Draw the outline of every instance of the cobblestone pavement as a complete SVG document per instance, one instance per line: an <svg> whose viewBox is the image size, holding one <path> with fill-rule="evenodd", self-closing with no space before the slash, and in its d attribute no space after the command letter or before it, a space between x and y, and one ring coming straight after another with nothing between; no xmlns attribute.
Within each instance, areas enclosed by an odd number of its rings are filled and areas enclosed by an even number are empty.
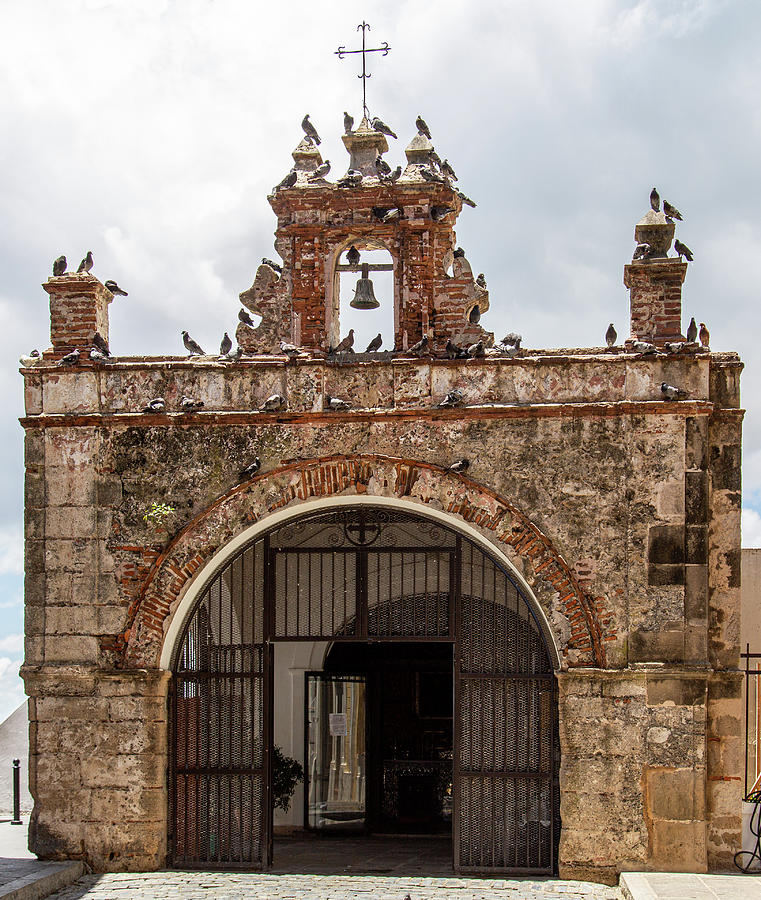
<svg viewBox="0 0 761 900"><path fill-rule="evenodd" d="M164 871L139 874L126 873L86 876L73 885L52 895L55 900L170 900L212 900L347 900L352 897L364 900L402 900L408 892L412 900L620 900L619 889L591 883L557 880L352 876L328 875L286 875Z"/></svg>

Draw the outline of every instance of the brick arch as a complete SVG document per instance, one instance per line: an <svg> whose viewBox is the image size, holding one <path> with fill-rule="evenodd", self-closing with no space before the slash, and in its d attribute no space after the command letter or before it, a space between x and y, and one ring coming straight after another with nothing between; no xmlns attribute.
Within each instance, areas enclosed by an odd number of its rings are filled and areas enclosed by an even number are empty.
<svg viewBox="0 0 761 900"><path fill-rule="evenodd" d="M610 638L599 615L600 600L587 596L572 569L554 547L548 537L509 501L474 481L431 464L383 456L365 454L294 461L259 475L229 491L187 524L155 560L129 613L129 625L112 646L118 651L123 667L158 668L167 624L185 594L210 560L237 536L275 511L303 502L336 495L406 499L421 505L422 513L427 505L468 523L502 544L514 558L527 564L529 585L544 598L551 596L570 624L570 634L561 649L569 665L585 667L606 667L604 641Z"/></svg>

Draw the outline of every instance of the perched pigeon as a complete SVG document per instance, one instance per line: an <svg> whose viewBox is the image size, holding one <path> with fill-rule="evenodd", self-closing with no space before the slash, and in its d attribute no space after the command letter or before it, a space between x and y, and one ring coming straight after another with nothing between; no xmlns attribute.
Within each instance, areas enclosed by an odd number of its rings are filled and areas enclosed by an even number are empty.
<svg viewBox="0 0 761 900"><path fill-rule="evenodd" d="M241 470L239 474L239 480L244 481L250 478L258 472L261 467L261 461L258 456L253 459L254 460Z"/></svg>
<svg viewBox="0 0 761 900"><path fill-rule="evenodd" d="M473 208L476 208L477 204L460 190L456 189L455 188L455 192L462 202L467 205Z"/></svg>
<svg viewBox="0 0 761 900"><path fill-rule="evenodd" d="M461 406L464 401L464 395L459 389L455 389L448 392L445 397L438 405L439 408L451 408Z"/></svg>
<svg viewBox="0 0 761 900"><path fill-rule="evenodd" d="M468 357L473 358L481 358L485 356L485 348L483 339L469 346L467 351Z"/></svg>
<svg viewBox="0 0 761 900"><path fill-rule="evenodd" d="M236 362L240 360L243 354L243 350L240 346L236 346L235 350L231 350L227 355L226 353L225 359L232 362Z"/></svg>
<svg viewBox="0 0 761 900"><path fill-rule="evenodd" d="M687 330L686 336L687 342L692 343L697 341L698 334L698 330L694 316L693 318L692 316Z"/></svg>
<svg viewBox="0 0 761 900"><path fill-rule="evenodd" d="M349 331L346 337L342 339L336 347L331 349L331 353L337 353L352 350L354 342L354 330L352 327Z"/></svg>
<svg viewBox="0 0 761 900"><path fill-rule="evenodd" d="M468 318L469 324L478 324L480 320L481 316L480 306L478 304L474 305L469 314Z"/></svg>
<svg viewBox="0 0 761 900"><path fill-rule="evenodd" d="M453 207L445 205L433 205L430 210L431 217L433 221L438 221L454 211Z"/></svg>
<svg viewBox="0 0 761 900"><path fill-rule="evenodd" d="M347 173L335 183L340 187L356 187L360 185L363 179L363 175L361 171L354 169L349 169Z"/></svg>
<svg viewBox="0 0 761 900"><path fill-rule="evenodd" d="M284 408L286 404L285 398L281 395L277 394L273 394L266 399L262 405L261 410L264 411L271 412L278 411Z"/></svg>
<svg viewBox="0 0 761 900"><path fill-rule="evenodd" d="M313 143L318 145L322 142L315 128L309 119L309 114L306 114L303 119L301 124L307 138Z"/></svg>
<svg viewBox="0 0 761 900"><path fill-rule="evenodd" d="M262 265L266 265L275 271L279 274L282 274L282 266L276 262L268 258L262 258Z"/></svg>
<svg viewBox="0 0 761 900"><path fill-rule="evenodd" d="M119 296L128 296L128 292L127 292L120 288L116 281L112 280L106 280L103 285L113 294Z"/></svg>
<svg viewBox="0 0 761 900"><path fill-rule="evenodd" d="M245 309L241 308L238 315L239 321L244 324L250 327L255 327L255 324L249 313Z"/></svg>
<svg viewBox="0 0 761 900"><path fill-rule="evenodd" d="M479 273L476 279L476 284L478 284L481 288L485 289L487 285L485 277L483 273Z"/></svg>
<svg viewBox="0 0 761 900"><path fill-rule="evenodd" d="M380 176L385 176L391 174L391 169L388 163L379 155L375 160L375 167Z"/></svg>
<svg viewBox="0 0 761 900"><path fill-rule="evenodd" d="M459 247L458 247L454 250L453 254L453 258L464 258L465 256L465 252L463 248Z"/></svg>
<svg viewBox="0 0 761 900"><path fill-rule="evenodd" d="M686 398L689 394L684 390L669 384L665 382L661 382L661 392L664 400L678 400Z"/></svg>
<svg viewBox="0 0 761 900"><path fill-rule="evenodd" d="M25 367L33 367L39 364L42 360L41 353L35 349L30 352L30 355L22 355L19 359L20 364Z"/></svg>
<svg viewBox="0 0 761 900"><path fill-rule="evenodd" d="M389 208L390 207L372 206L372 212L375 217L380 220L383 221L385 217L388 213L394 209L393 207Z"/></svg>
<svg viewBox="0 0 761 900"><path fill-rule="evenodd" d="M709 347L710 343L710 334L708 329L705 324L706 323L700 322L699 336L700 342L703 347Z"/></svg>
<svg viewBox="0 0 761 900"><path fill-rule="evenodd" d="M674 353L678 353L684 350L687 345L686 342L668 342L664 345L667 352Z"/></svg>
<svg viewBox="0 0 761 900"><path fill-rule="evenodd" d="M107 343L100 333L96 331L93 336L91 344L97 349L106 356L110 356L111 354Z"/></svg>
<svg viewBox="0 0 761 900"><path fill-rule="evenodd" d="M323 178L329 173L331 168L331 164L329 160L326 160L321 164L314 170L309 177L310 181L318 179Z"/></svg>
<svg viewBox="0 0 761 900"><path fill-rule="evenodd" d="M437 170L441 171L442 167L442 161L435 149L432 149L429 153L429 158L435 165Z"/></svg>
<svg viewBox="0 0 761 900"><path fill-rule="evenodd" d="M656 212L660 211L660 197L658 193L656 188L653 188L650 195L650 200L651 208Z"/></svg>
<svg viewBox="0 0 761 900"><path fill-rule="evenodd" d="M346 112L344 112L344 121L343 119L345 133L349 134L352 130L354 122L354 118Z"/></svg>
<svg viewBox="0 0 761 900"><path fill-rule="evenodd" d="M204 407L204 401L190 397L186 395L182 395L180 402L180 408L182 412L192 412Z"/></svg>
<svg viewBox="0 0 761 900"><path fill-rule="evenodd" d="M191 338L186 330L181 331L184 345L191 356L198 355L204 355L204 351L196 341Z"/></svg>
<svg viewBox="0 0 761 900"><path fill-rule="evenodd" d="M63 366L76 365L80 360L80 352L77 348L61 358L58 362L58 366Z"/></svg>
<svg viewBox="0 0 761 900"><path fill-rule="evenodd" d="M522 335L515 333L508 333L502 339L501 343L505 345L514 347L515 349L519 349L522 341Z"/></svg>
<svg viewBox="0 0 761 900"><path fill-rule="evenodd" d="M456 473L464 472L468 469L470 464L468 459L463 458L456 461L446 468L448 471Z"/></svg>
<svg viewBox="0 0 761 900"><path fill-rule="evenodd" d="M419 173L424 180L437 183L444 183L444 178L428 166L421 165L418 169Z"/></svg>
<svg viewBox="0 0 761 900"><path fill-rule="evenodd" d="M397 207L391 209L383 216L382 221L385 223L387 223L403 217L403 207Z"/></svg>
<svg viewBox="0 0 761 900"><path fill-rule="evenodd" d="M332 397L326 393L325 398L324 409L328 409L334 411L344 411L351 408L351 404L341 399Z"/></svg>
<svg viewBox="0 0 761 900"><path fill-rule="evenodd" d="M681 262L683 255L689 261L693 261L694 259L692 252L688 247L677 239L674 239L674 249L677 253Z"/></svg>
<svg viewBox="0 0 761 900"><path fill-rule="evenodd" d="M683 221L683 218L681 214L678 209L673 206L667 201L664 198L663 205L663 209L665 216L669 219L675 219Z"/></svg>
<svg viewBox="0 0 761 900"><path fill-rule="evenodd" d="M638 243L635 249L633 256L633 260L641 259L645 259L649 257L651 253L651 245L648 243Z"/></svg>
<svg viewBox="0 0 761 900"><path fill-rule="evenodd" d="M294 344L281 340L280 343L280 351L289 358L294 359L300 355L300 348Z"/></svg>
<svg viewBox="0 0 761 900"><path fill-rule="evenodd" d="M617 333L613 323L608 326L605 336L606 343L609 348L615 346L617 338Z"/></svg>
<svg viewBox="0 0 761 900"><path fill-rule="evenodd" d="M66 271L67 261L65 255L61 255L54 261L53 266L53 276L59 276L64 275Z"/></svg>
<svg viewBox="0 0 761 900"><path fill-rule="evenodd" d="M89 273L93 267L94 263L92 251L88 250L85 258L81 261L77 270L77 273Z"/></svg>
<svg viewBox="0 0 761 900"><path fill-rule="evenodd" d="M428 352L428 345L429 341L427 335L423 335L422 339L409 348L407 352L411 355L422 356Z"/></svg>
<svg viewBox="0 0 761 900"><path fill-rule="evenodd" d="M371 341L368 345L365 352L369 353L373 353L378 351L382 344L382 336L380 332Z"/></svg>
<svg viewBox="0 0 761 900"><path fill-rule="evenodd" d="M358 266L360 261L360 253L353 244L352 244L347 252L347 261L349 265L354 266Z"/></svg>
<svg viewBox="0 0 761 900"><path fill-rule="evenodd" d="M232 342L227 332L225 332L221 341L219 355L221 356L225 356L229 353L232 348Z"/></svg>
<svg viewBox="0 0 761 900"><path fill-rule="evenodd" d="M147 406L142 409L143 413L163 413L166 409L166 404L164 398L160 397L156 397L150 401Z"/></svg>
<svg viewBox="0 0 761 900"><path fill-rule="evenodd" d="M402 172L402 168L400 164L391 173L383 178L384 182L390 183L394 183L400 179Z"/></svg>
<svg viewBox="0 0 761 900"><path fill-rule="evenodd" d="M636 352L645 355L656 353L657 349L653 343L637 340L632 343L632 349Z"/></svg>
<svg viewBox="0 0 761 900"><path fill-rule="evenodd" d="M392 137L396 140L397 136L379 117L374 117L371 121L371 125L374 130L381 133Z"/></svg>
<svg viewBox="0 0 761 900"><path fill-rule="evenodd" d="M105 361L109 358L107 355L96 348L92 348L89 353L89 358L95 362L100 362Z"/></svg>
<svg viewBox="0 0 761 900"><path fill-rule="evenodd" d="M441 166L441 170L444 175L449 177L457 182L458 179L454 170L449 162L448 164L448 159L445 159Z"/></svg>
<svg viewBox="0 0 761 900"><path fill-rule="evenodd" d="M416 121L416 126L419 133L425 135L431 141L431 134L429 128L426 123L421 116L417 116Z"/></svg>
<svg viewBox="0 0 761 900"><path fill-rule="evenodd" d="M467 358L467 350L458 346L448 339L445 347L445 351L449 359Z"/></svg>
<svg viewBox="0 0 761 900"><path fill-rule="evenodd" d="M276 191L280 189L293 187L297 181L297 173L295 169L293 169L282 179L283 180L274 187Z"/></svg>

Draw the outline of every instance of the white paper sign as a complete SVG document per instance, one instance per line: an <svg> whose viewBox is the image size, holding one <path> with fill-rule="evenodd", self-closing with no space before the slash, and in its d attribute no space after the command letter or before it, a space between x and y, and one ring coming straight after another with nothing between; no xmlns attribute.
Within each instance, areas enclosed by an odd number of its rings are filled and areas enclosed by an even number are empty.
<svg viewBox="0 0 761 900"><path fill-rule="evenodd" d="M347 736L347 717L345 713L329 713L329 730L331 736Z"/></svg>

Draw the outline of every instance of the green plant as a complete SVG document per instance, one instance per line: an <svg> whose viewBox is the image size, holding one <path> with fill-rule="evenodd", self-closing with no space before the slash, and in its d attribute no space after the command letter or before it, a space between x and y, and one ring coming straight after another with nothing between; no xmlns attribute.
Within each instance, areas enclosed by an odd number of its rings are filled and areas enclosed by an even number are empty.
<svg viewBox="0 0 761 900"><path fill-rule="evenodd" d="M174 507L170 505L153 501L150 505L148 509L142 518L148 524L155 528L162 527L165 519L175 511Z"/></svg>
<svg viewBox="0 0 761 900"><path fill-rule="evenodd" d="M273 774L273 801L275 807L287 812L290 806L291 799L298 783L304 779L304 771L302 765L296 760L283 754L280 747L274 746L272 770Z"/></svg>

